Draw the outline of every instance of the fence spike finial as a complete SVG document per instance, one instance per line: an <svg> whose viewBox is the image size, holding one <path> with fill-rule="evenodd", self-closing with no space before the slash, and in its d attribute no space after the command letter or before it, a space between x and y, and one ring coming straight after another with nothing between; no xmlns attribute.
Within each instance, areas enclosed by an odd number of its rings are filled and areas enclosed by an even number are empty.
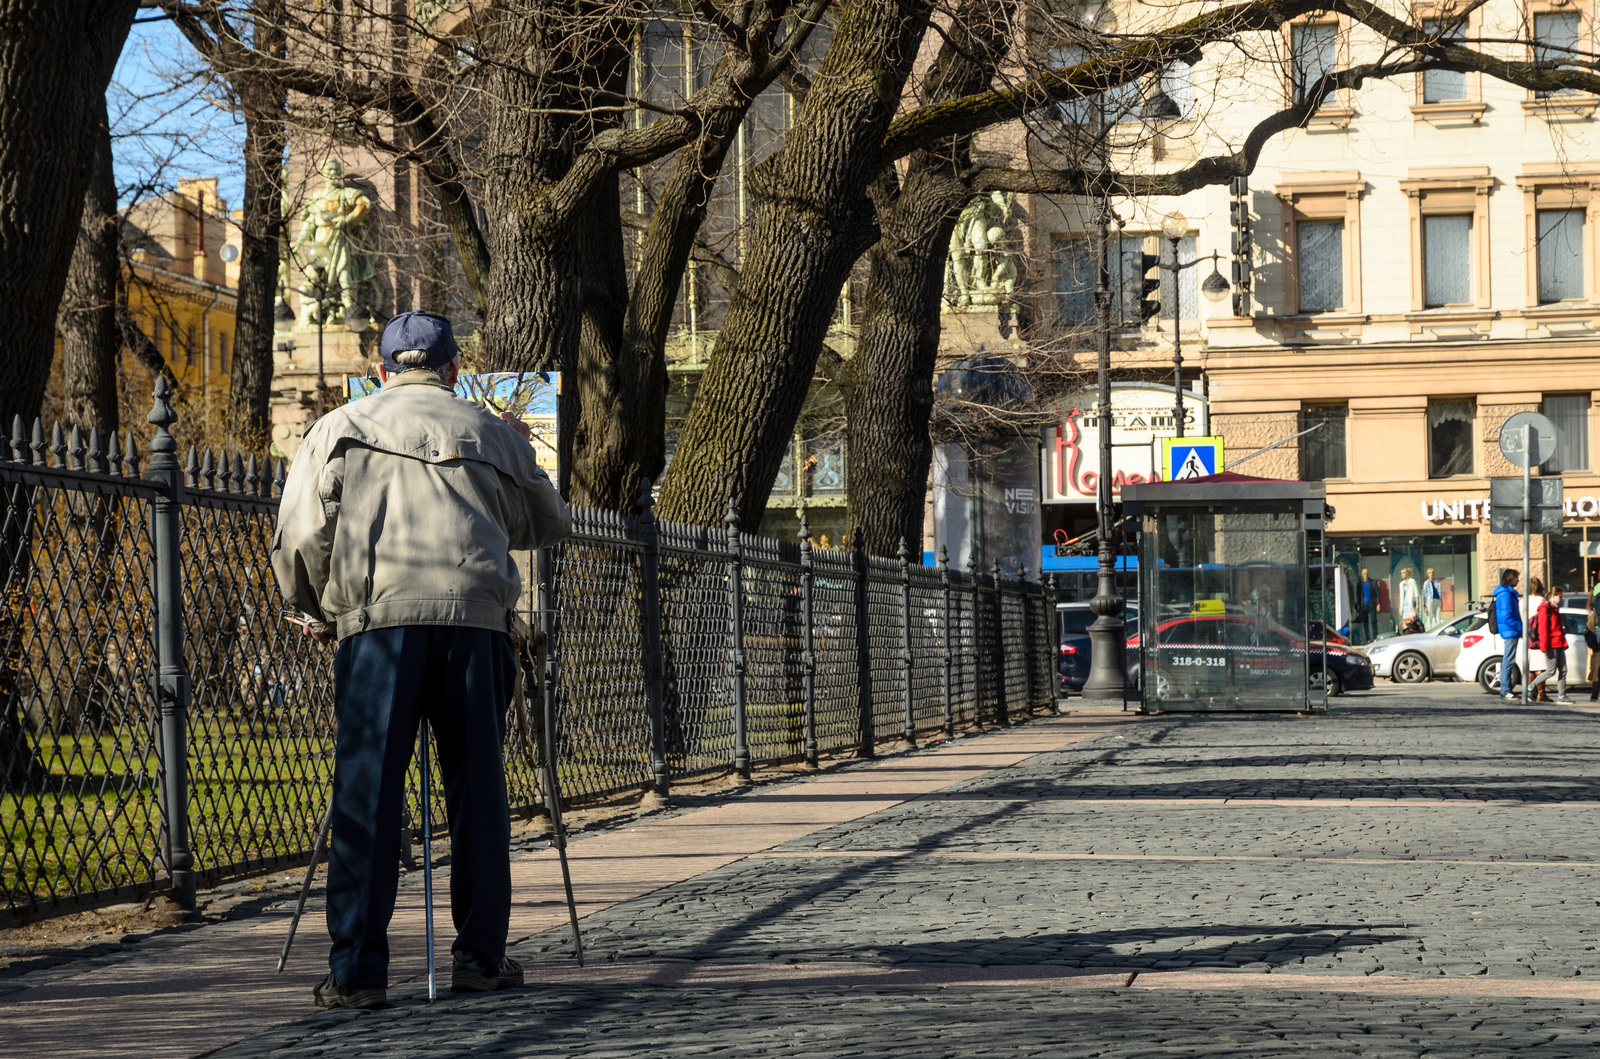
<svg viewBox="0 0 1600 1059"><path fill-rule="evenodd" d="M284 461L277 458L274 462L271 491L272 496L281 498L285 481Z"/></svg>
<svg viewBox="0 0 1600 1059"><path fill-rule="evenodd" d="M82 429L79 425L74 424L71 428L67 449L68 459L67 466L75 470L85 470L84 461L85 447Z"/></svg>
<svg viewBox="0 0 1600 1059"><path fill-rule="evenodd" d="M140 474L140 455L137 437L130 429L124 457L126 477L138 478Z"/></svg>
<svg viewBox="0 0 1600 1059"><path fill-rule="evenodd" d="M244 459L242 454L236 452L232 457L228 485L228 492L240 493L244 492L246 479ZM228 463L228 457L224 455L224 464Z"/></svg>
<svg viewBox="0 0 1600 1059"><path fill-rule="evenodd" d="M29 445L32 465L41 466L46 463L44 432L41 418L36 416L33 423Z"/></svg>
<svg viewBox="0 0 1600 1059"><path fill-rule="evenodd" d="M653 516L653 509L656 503L653 493L653 484L650 476L642 476L640 484L640 490L635 502L641 516Z"/></svg>
<svg viewBox="0 0 1600 1059"><path fill-rule="evenodd" d="M909 554L906 537L902 535L899 540L897 552L897 556L902 565L906 565Z"/></svg>
<svg viewBox="0 0 1600 1059"><path fill-rule="evenodd" d="M151 441L151 452L158 454L177 453L177 442L168 429L179 420L170 402L171 389L164 375L158 375L152 391L152 407L147 416L147 421L157 427L156 435Z"/></svg>
<svg viewBox="0 0 1600 1059"><path fill-rule="evenodd" d="M86 469L94 473L106 473L101 459L104 454L102 450L102 440L98 426L90 428L88 440L87 463Z"/></svg>
<svg viewBox="0 0 1600 1059"><path fill-rule="evenodd" d="M14 416L9 444L12 462L23 463L26 449L26 429L23 418L18 412Z"/></svg>
<svg viewBox="0 0 1600 1059"><path fill-rule="evenodd" d="M65 465L65 455L66 449L65 436L60 421L56 420L51 427L49 448L50 456L50 467L61 467Z"/></svg>
<svg viewBox="0 0 1600 1059"><path fill-rule="evenodd" d="M184 472L185 476L185 484L190 488L198 488L200 484L200 479L203 474L208 482L211 476L210 453L207 449L204 465L200 460L197 448L192 443L189 448Z"/></svg>
<svg viewBox="0 0 1600 1059"><path fill-rule="evenodd" d="M947 545L940 545L938 553L937 563L942 572L947 572L949 563Z"/></svg>
<svg viewBox="0 0 1600 1059"><path fill-rule="evenodd" d="M739 516L737 504L734 498L730 497L727 504L727 509L724 521L726 525L737 531L739 524Z"/></svg>
<svg viewBox="0 0 1600 1059"><path fill-rule="evenodd" d="M107 473L120 476L123 472L122 463L122 457L119 434L113 430L106 451L106 457Z"/></svg>
<svg viewBox="0 0 1600 1059"><path fill-rule="evenodd" d="M260 495L261 477L259 473L256 454L252 453L248 458L245 468L244 476L245 492L249 495L255 496Z"/></svg>
<svg viewBox="0 0 1600 1059"><path fill-rule="evenodd" d="M799 514L799 526L798 535L804 546L809 547L811 536L809 526L808 510L802 505Z"/></svg>

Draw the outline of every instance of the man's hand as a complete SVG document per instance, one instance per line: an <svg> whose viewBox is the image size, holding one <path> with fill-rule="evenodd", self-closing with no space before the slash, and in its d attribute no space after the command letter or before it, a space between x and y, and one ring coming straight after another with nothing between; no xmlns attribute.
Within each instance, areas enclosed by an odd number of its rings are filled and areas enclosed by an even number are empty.
<svg viewBox="0 0 1600 1059"><path fill-rule="evenodd" d="M526 440L531 440L531 429L524 421L508 410L503 410L498 413L500 419L510 425Z"/></svg>
<svg viewBox="0 0 1600 1059"><path fill-rule="evenodd" d="M315 629L308 625L300 625L303 635L317 643L322 644L330 644L335 642L335 637L326 631Z"/></svg>

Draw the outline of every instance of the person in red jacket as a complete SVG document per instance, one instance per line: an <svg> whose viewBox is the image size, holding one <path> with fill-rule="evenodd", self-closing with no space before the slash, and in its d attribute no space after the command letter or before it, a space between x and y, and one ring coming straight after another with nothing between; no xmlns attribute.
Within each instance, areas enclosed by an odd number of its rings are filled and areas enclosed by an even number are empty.
<svg viewBox="0 0 1600 1059"><path fill-rule="evenodd" d="M1566 654L1568 643L1563 626L1560 611L1562 592L1560 586L1551 585L1547 598L1541 603L1531 622L1530 642L1545 654L1548 661L1547 667L1528 687L1530 695L1553 675L1557 677L1557 689L1555 697L1549 701L1564 704L1571 702L1566 696L1567 667Z"/></svg>

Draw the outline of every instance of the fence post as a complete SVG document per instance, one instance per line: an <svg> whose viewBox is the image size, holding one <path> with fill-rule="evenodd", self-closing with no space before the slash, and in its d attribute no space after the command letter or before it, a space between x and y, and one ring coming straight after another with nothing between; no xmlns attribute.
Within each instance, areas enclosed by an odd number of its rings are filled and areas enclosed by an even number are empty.
<svg viewBox="0 0 1600 1059"><path fill-rule="evenodd" d="M752 776L747 734L747 722L742 577L742 545L737 508L734 500L730 498L725 518L727 537L728 561L729 648L728 663L733 703L733 732L734 738L733 767L740 779L748 781Z"/></svg>
<svg viewBox="0 0 1600 1059"><path fill-rule="evenodd" d="M1020 564L1018 585L1024 667L1024 682L1022 690L1024 716L1032 717L1038 702L1035 692L1035 666L1034 637L1032 633L1033 622L1030 617L1030 603L1032 595L1031 583L1026 580L1026 564Z"/></svg>
<svg viewBox="0 0 1600 1059"><path fill-rule="evenodd" d="M819 751L816 734L815 700L817 659L815 649L814 603L814 563L807 516L802 509L800 525L800 548L803 636L804 693L803 720L804 756L809 766L815 768L818 764Z"/></svg>
<svg viewBox="0 0 1600 1059"><path fill-rule="evenodd" d="M870 641L870 605L869 574L870 566L865 549L864 532L857 526L852 542L853 546L852 558L855 571L855 596L859 753L862 758L870 759L875 757L875 724L872 695L872 663Z"/></svg>
<svg viewBox="0 0 1600 1059"><path fill-rule="evenodd" d="M901 658L903 674L903 726L902 749L912 749L916 747L915 733L910 577L907 543L903 536L899 541L898 555L901 585L901 620L902 627Z"/></svg>
<svg viewBox="0 0 1600 1059"><path fill-rule="evenodd" d="M163 805L166 817L172 897L183 908L193 908L195 900L195 863L188 832L186 710L190 700L190 678L186 667L180 551L185 483L176 454L178 445L168 429L178 418L169 402L170 389L165 377L156 378L152 408L146 420L157 427L146 477L161 486L162 492L152 505L151 526L154 566L154 593L158 668L157 693L159 702Z"/></svg>
<svg viewBox="0 0 1600 1059"><path fill-rule="evenodd" d="M1047 659L1044 694L1047 707L1054 706L1059 713L1061 695L1059 669L1061 664L1059 638L1056 626L1054 608L1058 593L1057 574L1050 574L1043 582L1040 607L1041 617L1040 633L1044 642L1036 647L1042 658Z"/></svg>
<svg viewBox="0 0 1600 1059"><path fill-rule="evenodd" d="M653 514L654 499L649 478L644 476L636 503L640 512L637 524L643 539L641 573L643 658L650 739L651 790L645 800L646 804L664 804L670 794L669 768L665 758L664 664L661 643L661 619L659 573L660 542L658 526Z"/></svg>
<svg viewBox="0 0 1600 1059"><path fill-rule="evenodd" d="M1010 726L1007 690L1004 643L1005 621L1000 562L997 557L992 564L993 609L994 655L998 723L1003 726Z"/></svg>
<svg viewBox="0 0 1600 1059"><path fill-rule="evenodd" d="M947 547L941 544L938 559L943 602L943 728L946 738L954 738L953 691L952 687L953 647L954 628L952 622L951 601L951 587Z"/></svg>
<svg viewBox="0 0 1600 1059"><path fill-rule="evenodd" d="M977 732L984 731L983 702L983 673L987 656L985 629L981 607L980 580L976 564L976 552L969 554L967 562L967 578L971 596L972 634L972 653L971 658L973 701L973 729Z"/></svg>

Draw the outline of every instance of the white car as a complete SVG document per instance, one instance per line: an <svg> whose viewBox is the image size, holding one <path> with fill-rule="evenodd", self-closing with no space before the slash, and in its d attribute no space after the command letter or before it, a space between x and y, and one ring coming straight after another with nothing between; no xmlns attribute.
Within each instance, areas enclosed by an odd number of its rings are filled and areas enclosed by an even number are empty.
<svg viewBox="0 0 1600 1059"><path fill-rule="evenodd" d="M1462 637L1461 648L1456 660L1456 676L1463 681L1477 681L1484 690L1492 694L1500 694L1500 672L1504 643L1501 637L1491 633L1486 624ZM1564 607L1560 611L1569 646L1566 651L1569 686L1583 682L1586 672L1588 650L1583 635L1588 615L1584 609ZM1519 661L1513 673L1512 688L1519 687L1521 682L1520 662L1521 650L1519 645ZM1550 687L1553 694L1554 686L1551 682Z"/></svg>
<svg viewBox="0 0 1600 1059"><path fill-rule="evenodd" d="M1465 635L1477 631L1487 623L1483 612L1475 611L1444 623L1429 632L1386 637L1365 645L1361 649L1373 663L1375 676L1388 678L1400 683L1416 683L1435 677L1450 677L1454 672L1455 663Z"/></svg>

